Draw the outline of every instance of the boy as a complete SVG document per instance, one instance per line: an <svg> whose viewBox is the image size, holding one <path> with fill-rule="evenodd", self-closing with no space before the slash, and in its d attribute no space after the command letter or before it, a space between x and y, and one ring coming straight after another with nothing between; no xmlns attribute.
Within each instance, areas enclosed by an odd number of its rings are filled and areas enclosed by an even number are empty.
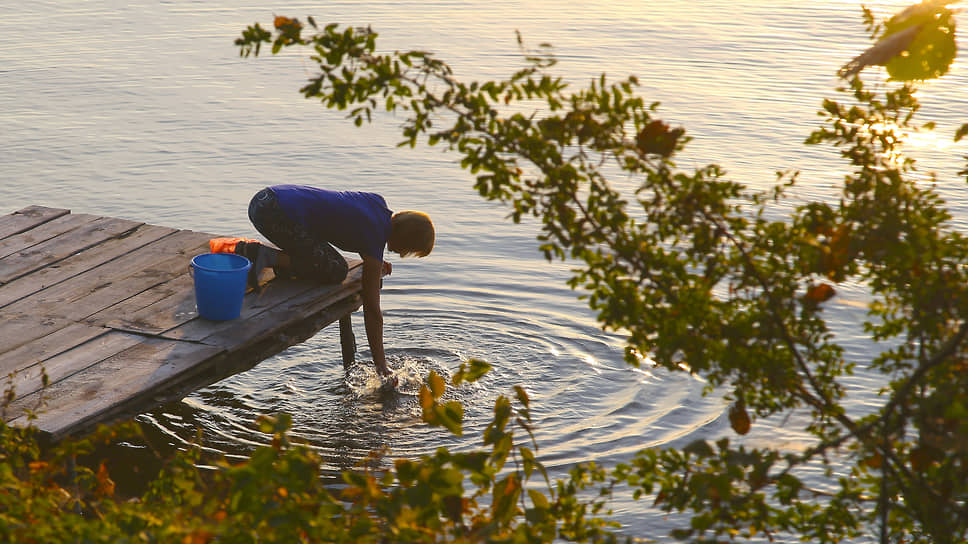
<svg viewBox="0 0 968 544"><path fill-rule="evenodd" d="M435 240L434 225L425 213L413 211L392 212L383 197L375 193L348 191L334 191L299 185L277 185L259 191L251 200L248 211L250 220L259 232L283 251L278 251L257 242L238 242L235 251L253 262L248 281L257 285L258 274L266 267L273 267L277 275L330 283L342 282L348 271L347 262L334 247L359 254L362 259L362 296L366 336L377 371L384 378L392 377L392 371L387 367L383 344L383 320L380 305L380 291L383 275L393 272L390 263L383 260L384 247L402 257L409 255L426 256L433 248Z"/></svg>

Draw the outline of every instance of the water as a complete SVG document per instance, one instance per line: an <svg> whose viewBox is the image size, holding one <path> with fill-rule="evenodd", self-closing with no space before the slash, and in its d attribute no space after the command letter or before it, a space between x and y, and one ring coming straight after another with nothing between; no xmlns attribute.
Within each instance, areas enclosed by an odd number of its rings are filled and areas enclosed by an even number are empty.
<svg viewBox="0 0 968 544"><path fill-rule="evenodd" d="M373 25L385 50L421 48L436 51L465 80L505 77L521 65L514 28L531 44L552 42L560 62L554 71L579 86L604 71L613 79L638 74L644 98L662 102L662 117L687 128L694 140L680 165L722 164L734 179L767 188L777 170L802 169L798 198L832 195L845 169L832 150L800 145L817 121L818 104L837 84L835 70L867 45L857 2L825 0L799 5L759 1L646 2L626 0L599 3L535 1L269 3L259 0L10 2L0 26L0 213L38 204L217 233L258 237L244 214L249 197L268 183L295 182L384 193L392 209L421 209L435 218L439 243L430 258L396 261L383 293L389 361L407 378L397 393L380 392L368 365L343 371L335 326L244 373L189 396L183 402L140 416L152 446L169 451L202 434L207 447L236 457L267 441L252 425L258 414L286 411L294 415L294 434L321 452L327 472L351 467L373 450L389 446L392 456L415 457L443 445L462 450L475 447L498 395L524 385L533 401L541 459L558 475L580 460L593 459L610 464L646 447L730 435L723 401L702 396L703 381L686 375L626 367L622 358L623 336L601 331L591 313L565 285L571 264L545 262L536 249L535 223L510 224L502 207L481 200L453 156L434 150L397 149L399 119L385 118L361 130L297 93L312 67L297 54L242 60L232 42L246 25L282 14L357 25ZM489 360L496 369L480 383L451 393L465 404L465 437L459 439L420 424L416 380L430 370L449 376L469 356ZM950 139L968 100L961 62L948 78L925 88L925 114L939 120L939 133ZM863 289L847 285L829 314L853 354L864 354L868 343L852 328L862 317ZM924 165L952 181L964 150L929 134L911 143ZM629 535L663 535L668 523L645 504L617 496L614 508ZM807 438L792 423L758 422L750 439L800 449ZM964 183L951 182L938 188L953 205L959 227L968 219ZM150 459L142 445L121 444L105 453L120 459ZM870 7L887 14L905 2L880 0ZM854 380L857 390L870 390L877 380L861 375ZM364 349L362 318L356 313L353 324ZM860 411L873 399L860 394L852 406ZM140 476L132 473L127 484L135 488Z"/></svg>

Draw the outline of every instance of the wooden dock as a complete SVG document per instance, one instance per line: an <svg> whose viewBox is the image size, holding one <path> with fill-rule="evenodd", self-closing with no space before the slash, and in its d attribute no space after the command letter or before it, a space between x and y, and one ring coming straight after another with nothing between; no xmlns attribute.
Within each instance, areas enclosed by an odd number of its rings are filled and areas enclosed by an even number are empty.
<svg viewBox="0 0 968 544"><path fill-rule="evenodd" d="M219 322L199 318L195 308L193 280L189 272L191 257L209 251L208 241L220 235L178 229L39 206L31 206L0 218L0 372L14 399L5 406L2 418L11 425L34 425L51 440L90 431L96 424L129 417L181 398L192 391L249 368L292 345L300 343L336 320L340 325L344 364L356 352L349 315L361 306L361 261L351 261L349 277L340 285L320 285L292 280L273 280L268 271L261 292L247 292L239 319Z"/></svg>

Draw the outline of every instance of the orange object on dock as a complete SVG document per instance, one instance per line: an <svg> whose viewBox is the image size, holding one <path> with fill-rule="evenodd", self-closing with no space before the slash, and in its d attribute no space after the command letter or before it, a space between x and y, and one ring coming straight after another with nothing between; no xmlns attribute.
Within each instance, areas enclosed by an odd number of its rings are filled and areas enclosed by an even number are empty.
<svg viewBox="0 0 968 544"><path fill-rule="evenodd" d="M251 242L257 242L257 240L240 237L221 237L219 238L214 238L209 240L210 252L213 253L233 253L238 242L243 241L248 243Z"/></svg>

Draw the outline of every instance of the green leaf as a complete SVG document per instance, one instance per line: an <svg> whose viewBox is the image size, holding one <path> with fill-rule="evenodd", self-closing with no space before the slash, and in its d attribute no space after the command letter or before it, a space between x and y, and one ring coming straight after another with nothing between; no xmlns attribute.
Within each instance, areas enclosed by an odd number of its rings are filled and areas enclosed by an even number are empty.
<svg viewBox="0 0 968 544"><path fill-rule="evenodd" d="M443 62L421 51L376 56L373 32L330 25L311 40L312 58L322 70L302 91L330 108L350 108L352 121L361 125L378 105L404 113L401 145L446 144L475 178L475 188L484 198L508 204L514 222L532 214L540 222L539 249L549 258L579 260L567 285L580 290L604 328L628 334L629 361L638 366L641 352L668 369L684 369L705 379L704 393L714 394L727 386L742 388L744 403L729 410L731 428L746 434L752 417L780 416L805 404L813 408L806 424L822 446L784 456L786 467L770 470L781 457L778 449L731 450L725 438L714 447L701 439L682 448L648 449L610 475L584 467L565 482L550 482L533 449L516 445L509 418L534 441L527 389L515 386L516 404L498 396L478 457L452 456L444 447L422 460L397 465L398 482L363 472L342 498L350 508L330 510L312 523L345 522L351 533L341 540L439 541L472 535L455 527L472 511L474 537L504 541L598 541L603 501L580 502L578 495L603 482L628 482L635 499L655 494L658 508L683 511L692 518L676 523L680 536L706 540L749 532L769 536L772 529L803 531L802 539L829 530L831 542L854 537L882 483L891 495L890 530L898 534L966 532L960 517L934 518L960 512L952 502L968 495L960 460L968 450L962 333L958 332L968 298L968 244L935 190L915 175L884 125L913 130L919 92L915 85L880 85L868 91L861 77L850 77L847 101L823 101L824 126L806 141L833 145L850 164L842 193L806 203L784 200L786 184L760 190L722 179L724 170L714 165L680 169L670 160L689 140L684 131L652 117L659 107L633 95L636 78L608 87L604 74L576 92L544 72L551 60L525 52L527 66L504 80L462 84ZM882 38L853 64L854 76L865 66L885 65L891 79L928 79L948 73L956 56L955 19L943 0L926 0L880 25L867 10L870 34ZM839 381L854 365L839 342L841 320L833 333L822 309L837 291L848 300L848 289L831 285L854 280L864 285L870 319L857 327L857 334L872 333L886 351L860 359L889 380L883 399L890 403L874 428L844 407L845 385ZM234 470L224 461L215 477L236 477L219 499L224 506L240 488L258 490L236 501L257 518L239 526L278 528L262 522L278 504L279 489L294 490L293 482L274 482L276 466L296 474L289 449L282 446L255 451L248 464ZM424 422L461 434L463 414L460 402L442 402L446 380L432 372L418 394ZM836 499L816 495L791 474L830 455L848 463L851 474L830 474ZM289 45L305 45L293 19L278 24L279 38L252 27L236 42L245 56L271 41L274 53ZM522 479L531 479L539 469L550 487L548 497L529 489L533 509L522 506ZM492 368L484 361L463 362L451 383L474 382ZM198 473L193 464L173 487L199 495ZM881 466L899 468L876 475L869 452L894 447ZM280 437L273 444L287 444L276 422L266 421L259 427ZM478 488L461 497L461 480L466 474ZM474 501L493 492L490 515ZM955 142L968 135L968 123L956 131ZM513 469L504 471L508 458L518 452ZM770 503L762 514L750 500ZM500 101L518 101L509 112Z"/></svg>
<svg viewBox="0 0 968 544"><path fill-rule="evenodd" d="M465 363L462 362L458 371L452 378L452 384L456 386L464 382L472 383L475 382L488 372L492 370L493 367L485 361L478 359L471 359Z"/></svg>
<svg viewBox="0 0 968 544"><path fill-rule="evenodd" d="M968 132L968 123L961 126L957 131L954 137L954 141L957 142L961 140Z"/></svg>
<svg viewBox="0 0 968 544"><path fill-rule="evenodd" d="M452 433L457 436L462 436L463 405L456 401L450 401L442 405L435 406L435 412L437 416L437 423L444 426Z"/></svg>
<svg viewBox="0 0 968 544"><path fill-rule="evenodd" d="M541 509L546 510L551 506L546 496L542 493L534 489L528 489L528 494L531 500L535 507Z"/></svg>
<svg viewBox="0 0 968 544"><path fill-rule="evenodd" d="M521 492L521 485L513 474L496 483L494 487L492 511L494 519L501 522L508 522L515 513L517 500Z"/></svg>
<svg viewBox="0 0 968 544"><path fill-rule="evenodd" d="M507 397L500 395L495 401L494 413L495 415L491 425L496 429L503 431L505 428L509 420L512 413L512 408L510 402Z"/></svg>
<svg viewBox="0 0 968 544"><path fill-rule="evenodd" d="M518 400L526 409L529 405L529 397L526 391L523 387L519 386L513 386Z"/></svg>
<svg viewBox="0 0 968 544"><path fill-rule="evenodd" d="M510 453L513 446L513 435L508 433L509 434L503 434L499 439L495 441L492 450L491 461L493 465L497 470L501 470L506 460Z"/></svg>
<svg viewBox="0 0 968 544"><path fill-rule="evenodd" d="M522 446L519 449L522 459L522 465L524 469L525 476L529 478L531 475L535 466L536 459L534 453L530 448Z"/></svg>
<svg viewBox="0 0 968 544"><path fill-rule="evenodd" d="M712 448L705 440L699 439L689 444L683 448L683 452L690 453L695 455L701 458L710 457L715 454Z"/></svg>
<svg viewBox="0 0 968 544"><path fill-rule="evenodd" d="M919 13L888 23L885 37L918 25L920 30L905 51L895 56L887 62L886 67L891 78L903 81L927 80L941 77L948 72L956 56L957 48L955 37L955 24L952 12L946 8L932 10L926 9Z"/></svg>

